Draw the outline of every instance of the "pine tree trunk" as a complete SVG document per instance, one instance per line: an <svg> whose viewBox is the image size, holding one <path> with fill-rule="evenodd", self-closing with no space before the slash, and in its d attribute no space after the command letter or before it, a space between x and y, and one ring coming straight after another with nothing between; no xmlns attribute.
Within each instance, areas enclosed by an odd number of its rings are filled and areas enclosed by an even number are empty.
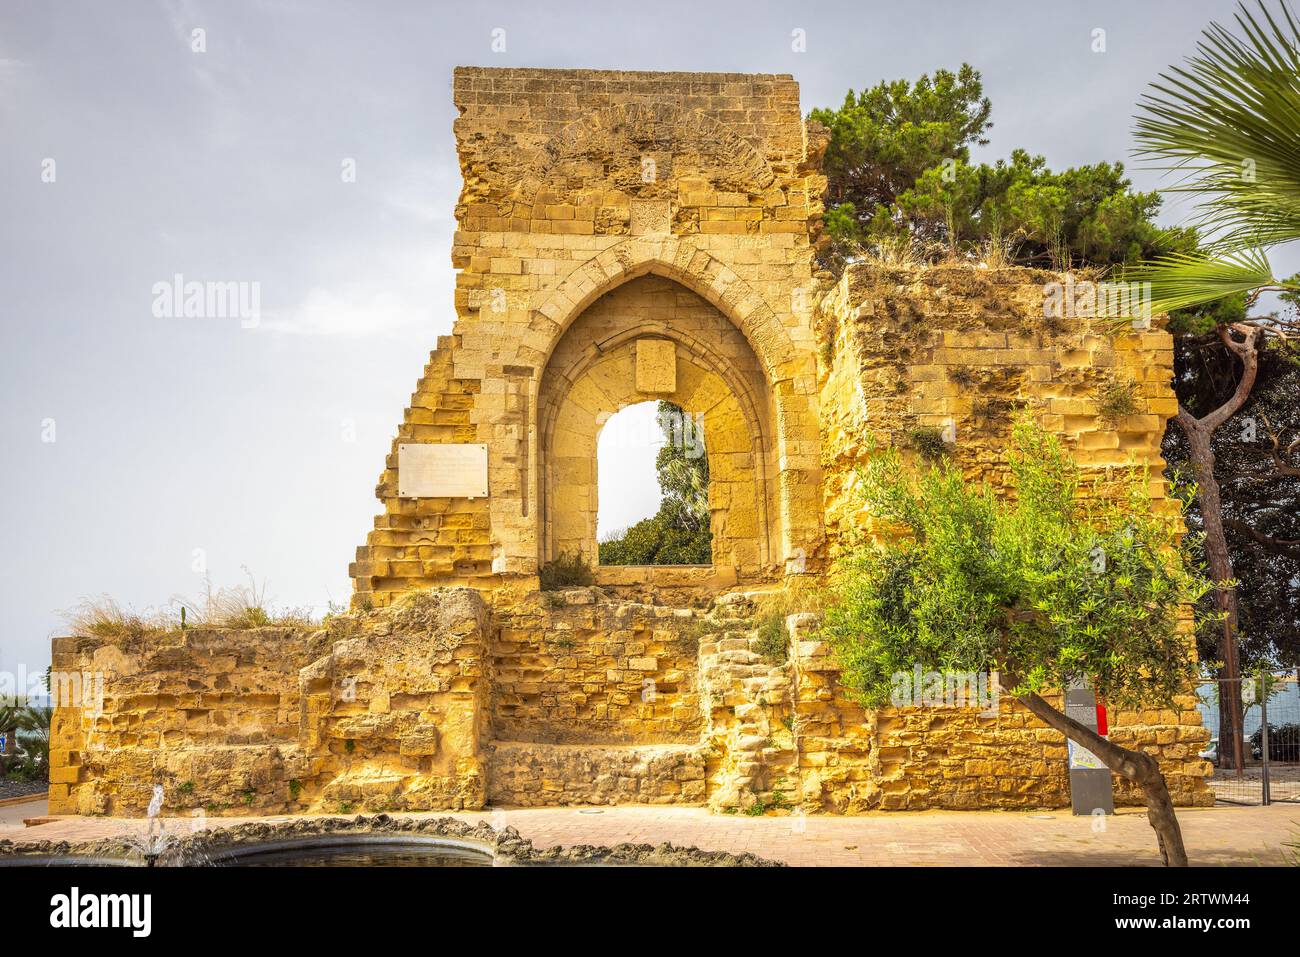
<svg viewBox="0 0 1300 957"><path fill-rule="evenodd" d="M1198 489L1198 500L1205 538L1204 550L1210 578L1217 582L1230 581L1234 575L1224 527L1220 489L1214 473L1215 457L1212 446L1213 433L1199 422L1179 414L1178 421L1188 439L1189 457ZM1219 766L1239 769L1243 767L1241 689L1236 642L1238 614L1235 587L1215 588L1215 599L1218 610L1224 617L1219 644L1220 667L1219 672Z"/></svg>
<svg viewBox="0 0 1300 957"><path fill-rule="evenodd" d="M1190 460L1197 485L1197 499L1204 529L1206 561L1212 579L1218 583L1232 580L1232 564L1224 529L1221 494L1215 475L1215 457L1212 443L1215 432L1241 409L1251 393L1258 371L1259 349L1264 333L1255 327L1239 325L1234 327L1221 326L1217 331L1223 346L1242 362L1242 372L1232 396L1216 409L1199 418L1180 404L1175 420L1187 436ZM1236 640L1238 620L1236 593L1233 587L1220 587L1215 590L1216 605L1224 617L1219 647L1222 664L1220 672L1220 713L1219 754L1220 764L1239 769L1243 768L1241 687ZM1241 333L1245 339L1238 343L1233 333Z"/></svg>

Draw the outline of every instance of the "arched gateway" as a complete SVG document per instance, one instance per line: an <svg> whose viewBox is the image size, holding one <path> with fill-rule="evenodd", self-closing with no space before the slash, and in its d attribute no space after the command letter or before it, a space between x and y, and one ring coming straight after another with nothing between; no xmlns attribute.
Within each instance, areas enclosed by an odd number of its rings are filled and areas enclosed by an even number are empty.
<svg viewBox="0 0 1300 957"><path fill-rule="evenodd" d="M704 419L713 477L710 505L716 542L709 570L599 569L597 580L719 585L780 579L788 570L806 571L822 558L823 540L810 225L820 220L823 180L809 160L795 83L788 77L461 69L456 72L457 138L465 180L452 259L458 268L455 327L433 355L412 399L377 491L385 507L352 569L358 597L377 606L412 588L528 577L561 552L579 552L595 564L596 440L605 418L627 405L653 398L671 399ZM474 497L457 482L474 470Z"/></svg>

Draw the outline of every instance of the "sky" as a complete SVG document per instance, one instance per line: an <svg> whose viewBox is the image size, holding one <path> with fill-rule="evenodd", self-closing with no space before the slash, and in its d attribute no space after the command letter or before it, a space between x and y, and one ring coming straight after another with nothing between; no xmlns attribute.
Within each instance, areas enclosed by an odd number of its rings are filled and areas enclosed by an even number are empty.
<svg viewBox="0 0 1300 957"><path fill-rule="evenodd" d="M0 14L0 424L5 467L1 469L0 672L42 671L49 662L49 637L62 631L61 611L102 593L140 611L201 590L256 579L276 605L324 609L349 598L348 566L379 508L373 490L400 417L431 349L453 322L450 247L460 180L452 128L451 76L454 65L791 73L801 84L803 109L840 104L847 90L968 62L980 70L994 110L990 141L974 158L989 161L1022 146L1058 167L1129 158L1133 104L1159 70L1188 54L1206 23L1232 15L1230 0L1125 0L1121 2L1008 2L594 3L264 2L2 0ZM600 457L604 529L627 524L657 508L652 443ZM257 285L260 322L170 315L157 289L176 277ZM627 411L641 435L655 435L648 411ZM1135 186L1153 189L1157 174L1133 169ZM806 50L791 49L795 29L806 34ZM1105 52L1093 52L1097 29L1105 30ZM1163 221L1177 223L1187 214L1171 206ZM504 30L505 50L492 49L496 30Z"/></svg>

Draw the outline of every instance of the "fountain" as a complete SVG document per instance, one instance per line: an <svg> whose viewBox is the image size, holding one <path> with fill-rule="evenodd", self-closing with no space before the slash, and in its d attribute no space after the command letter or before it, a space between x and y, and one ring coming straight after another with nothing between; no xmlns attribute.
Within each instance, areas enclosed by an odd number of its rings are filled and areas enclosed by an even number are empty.
<svg viewBox="0 0 1300 957"><path fill-rule="evenodd" d="M175 843L175 838L167 833L164 821L160 816L164 798L164 787L160 784L155 784L152 790L152 796L147 808L147 828L144 834L133 834L124 838L127 845L142 858L146 867L155 867L160 857Z"/></svg>
<svg viewBox="0 0 1300 957"><path fill-rule="evenodd" d="M304 817L265 821L249 821L182 834L169 833L161 816L163 790L159 785L149 806L146 832L79 842L31 840L15 842L0 837L0 867L60 864L101 865L140 863L147 867L208 865L223 866L476 866L780 866L747 852L739 854L662 844L621 844L609 847L584 845L538 849L498 815L495 828L485 820L474 823L449 817L394 817L383 813L351 817Z"/></svg>

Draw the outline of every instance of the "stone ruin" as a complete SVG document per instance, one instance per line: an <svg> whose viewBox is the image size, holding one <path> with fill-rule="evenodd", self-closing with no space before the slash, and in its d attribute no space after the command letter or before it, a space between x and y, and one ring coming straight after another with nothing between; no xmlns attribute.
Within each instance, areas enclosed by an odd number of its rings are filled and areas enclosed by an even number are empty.
<svg viewBox="0 0 1300 957"><path fill-rule="evenodd" d="M1161 434L1174 411L1171 337L1158 326L1114 332L1093 319L1044 319L1044 286L1063 277L1027 269L849 267L836 283L817 271L825 131L804 122L791 76L462 68L455 71L456 135L465 188L455 211L456 323L433 352L405 412L376 490L383 508L352 566L352 609L314 628L191 629L166 634L55 638L54 671L98 676L104 692L94 707L59 707L52 730L50 812L140 814L161 782L168 813L350 812L619 803L704 805L719 811L855 812L873 809L1058 807L1069 803L1065 739L1005 699L993 710L910 707L864 711L845 694L810 614L778 619L786 656L771 654L771 599L819 581L851 532L868 522L852 486L870 440L903 447L918 427L949 430L955 459L971 476L1002 481L1009 409L1025 408L1062 437L1085 470L1141 462L1163 498ZM564 553L596 558L596 445L603 422L623 407L652 399L669 400L704 423L714 560L709 566L594 567L592 585L541 592L538 571ZM1200 714L1188 695L1176 707L1112 715L1113 738L1157 753L1177 804L1212 804ZM1099 390L1119 376L1133 383L1139 411L1110 421L1099 412ZM1141 796L1117 780L1117 801L1141 804Z"/></svg>

